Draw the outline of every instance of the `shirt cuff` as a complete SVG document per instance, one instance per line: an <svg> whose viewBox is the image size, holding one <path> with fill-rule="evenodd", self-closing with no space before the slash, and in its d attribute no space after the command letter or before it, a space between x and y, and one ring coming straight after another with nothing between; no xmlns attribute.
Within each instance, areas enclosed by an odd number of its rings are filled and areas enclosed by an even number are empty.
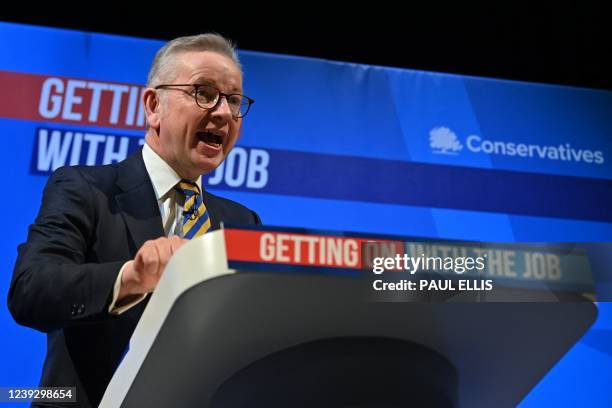
<svg viewBox="0 0 612 408"><path fill-rule="evenodd" d="M118 296L120 291L122 276L124 269L129 261L122 266L119 272L114 285L113 290L113 297L108 309L108 313L115 315L119 315L123 313L139 303L146 298L147 294L136 295L128 297L118 304L117 305Z"/></svg>

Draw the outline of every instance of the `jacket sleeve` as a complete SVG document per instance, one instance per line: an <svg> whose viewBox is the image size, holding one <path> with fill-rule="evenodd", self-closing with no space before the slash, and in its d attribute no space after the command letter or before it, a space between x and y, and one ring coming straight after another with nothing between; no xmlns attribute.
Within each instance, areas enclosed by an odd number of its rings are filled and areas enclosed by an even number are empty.
<svg viewBox="0 0 612 408"><path fill-rule="evenodd" d="M9 310L17 323L45 332L98 320L114 318L107 311L116 277L125 260L107 263L94 263L88 260L88 253L98 220L92 187L77 168L64 167L59 169L50 177L44 190L41 207L34 224L30 226L26 242L18 247L18 254L8 295Z"/></svg>

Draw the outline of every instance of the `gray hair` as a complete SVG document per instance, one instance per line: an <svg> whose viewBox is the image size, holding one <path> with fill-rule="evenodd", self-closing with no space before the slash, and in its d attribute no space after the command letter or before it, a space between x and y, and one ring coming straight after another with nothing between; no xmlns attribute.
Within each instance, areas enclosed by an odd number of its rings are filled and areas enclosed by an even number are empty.
<svg viewBox="0 0 612 408"><path fill-rule="evenodd" d="M151 87L155 82L160 80L169 81L173 80L175 57L178 53L188 51L210 51L218 53L228 57L235 62L242 74L242 68L237 54L235 50L235 45L228 39L216 33L203 33L198 35L179 37L168 42L156 53L147 78L147 86Z"/></svg>

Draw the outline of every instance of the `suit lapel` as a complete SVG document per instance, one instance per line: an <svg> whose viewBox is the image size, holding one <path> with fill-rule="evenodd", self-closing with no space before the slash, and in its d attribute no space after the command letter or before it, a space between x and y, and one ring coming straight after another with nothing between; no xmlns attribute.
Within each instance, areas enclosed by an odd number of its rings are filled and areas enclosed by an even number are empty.
<svg viewBox="0 0 612 408"><path fill-rule="evenodd" d="M118 174L117 185L123 191L114 197L126 224L135 246L134 250L137 251L145 241L164 236L162 221L154 190L142 159L142 148L140 150L118 165Z"/></svg>
<svg viewBox="0 0 612 408"><path fill-rule="evenodd" d="M207 194L204 188L204 185L202 185L203 193L203 200L210 218L211 222L211 230L216 230L220 228L220 214L215 201L214 198Z"/></svg>

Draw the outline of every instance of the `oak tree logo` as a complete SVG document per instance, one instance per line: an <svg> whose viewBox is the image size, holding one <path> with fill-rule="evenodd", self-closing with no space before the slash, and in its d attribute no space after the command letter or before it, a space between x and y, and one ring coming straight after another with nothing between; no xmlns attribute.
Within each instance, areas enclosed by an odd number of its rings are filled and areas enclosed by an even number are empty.
<svg viewBox="0 0 612 408"><path fill-rule="evenodd" d="M431 130L429 139L432 152L437 154L456 155L464 148L459 141L455 133L446 127L436 127Z"/></svg>

